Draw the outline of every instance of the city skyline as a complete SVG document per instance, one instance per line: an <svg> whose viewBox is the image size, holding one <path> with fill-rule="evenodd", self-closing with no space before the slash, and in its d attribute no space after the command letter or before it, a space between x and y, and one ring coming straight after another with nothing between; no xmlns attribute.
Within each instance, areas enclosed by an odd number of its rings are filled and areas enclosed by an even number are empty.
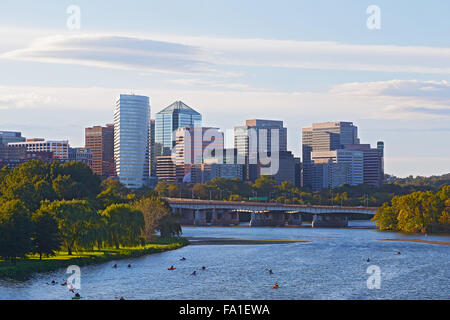
<svg viewBox="0 0 450 320"><path fill-rule="evenodd" d="M446 31L450 23L444 14L450 10L450 4L434 1L426 3L398 1L394 4L384 0L373 2L381 8L381 30L368 30L366 26L368 2L346 1L344 6L325 0L317 4L283 1L274 5L264 1L243 3L232 1L227 4L171 1L169 5L156 2L136 2L140 12L118 2L97 2L79 1L58 3L22 1L7 2L1 16L0 34L6 35L0 47L0 67L5 77L0 85L0 130L21 131L25 137L43 137L54 140L69 140L72 146L83 146L83 128L95 125L112 123L112 111L115 97L126 92L149 96L151 100L151 117L174 101L180 100L204 115L203 126L219 127L224 133L248 119L270 119L283 121L288 129L288 149L301 158L301 128L317 122L332 121L351 121L360 128L360 140L373 145L380 140L385 141L385 172L399 176L417 175L430 176L449 172L450 148L446 147L450 138L450 65ZM72 31L67 28L67 8L72 4L79 6L81 13L81 29Z"/></svg>

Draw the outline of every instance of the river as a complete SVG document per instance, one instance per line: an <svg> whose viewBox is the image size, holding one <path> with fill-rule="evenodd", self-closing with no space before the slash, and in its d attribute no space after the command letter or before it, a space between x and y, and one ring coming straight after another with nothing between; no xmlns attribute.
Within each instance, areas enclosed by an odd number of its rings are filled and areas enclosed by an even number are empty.
<svg viewBox="0 0 450 320"><path fill-rule="evenodd" d="M249 245L191 245L177 250L147 256L136 259L112 261L106 264L81 267L81 294L84 299L114 299L119 296L128 299L450 299L450 247L425 243L380 241L376 239L418 239L450 242L450 236L412 235L381 232L374 229L336 229L280 228L214 227L183 227L183 235L187 237L207 237L253 239L286 239L311 241L304 243ZM0 281L0 299L70 299L74 295L61 285L46 285L54 279L60 282L68 276L63 269L52 273L37 274L27 281ZM367 281L370 276L367 272L368 266L377 266L381 272L379 289L368 289ZM371 224L371 222L353 222L349 225L358 226ZM271 289L276 281L280 285L278 290ZM167 270L172 264L177 268L173 271ZM119 264L117 269L111 268L114 263ZM198 272L196 276L191 275L194 269ZM274 274L270 275L267 269L272 269ZM187 257L185 261L180 260L181 256ZM201 270L201 266L206 266L206 270ZM133 266L127 269L129 263Z"/></svg>

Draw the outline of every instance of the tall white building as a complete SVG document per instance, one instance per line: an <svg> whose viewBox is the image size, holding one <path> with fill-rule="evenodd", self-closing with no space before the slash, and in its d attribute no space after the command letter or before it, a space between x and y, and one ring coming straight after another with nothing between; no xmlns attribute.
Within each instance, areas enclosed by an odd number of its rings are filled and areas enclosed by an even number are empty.
<svg viewBox="0 0 450 320"><path fill-rule="evenodd" d="M121 94L117 100L114 115L114 154L116 174L120 182L128 188L138 188L144 185L148 181L149 173L149 154L150 114L150 109L149 98L145 96Z"/></svg>

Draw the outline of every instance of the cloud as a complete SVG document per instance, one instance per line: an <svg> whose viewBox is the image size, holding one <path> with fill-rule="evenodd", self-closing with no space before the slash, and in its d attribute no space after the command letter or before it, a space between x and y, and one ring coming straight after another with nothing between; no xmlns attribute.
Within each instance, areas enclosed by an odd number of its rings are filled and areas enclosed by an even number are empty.
<svg viewBox="0 0 450 320"><path fill-rule="evenodd" d="M429 81L407 80L388 80L390 81L366 82L360 82L348 83L335 86L332 90L333 93L340 94L347 94L365 96L376 95L394 97L411 97L430 98L438 100L450 100L450 83L444 80L442 81Z"/></svg>
<svg viewBox="0 0 450 320"><path fill-rule="evenodd" d="M40 38L32 43L29 47L4 53L1 57L11 59L42 62L74 64L98 67L146 71L153 71L171 73L208 73L212 72L210 64L202 59L202 49L195 47L181 44L136 37L130 37L111 35L98 35L76 34L74 35L59 35Z"/></svg>
<svg viewBox="0 0 450 320"><path fill-rule="evenodd" d="M236 90L248 90L246 91L252 90L256 91L261 89L254 88L247 84L241 83L231 83L219 82L215 80L210 80L190 79L174 79L167 82L174 84L182 86L196 87L209 88L218 88Z"/></svg>
<svg viewBox="0 0 450 320"><path fill-rule="evenodd" d="M229 66L271 67L324 70L340 70L437 74L450 74L450 48L442 48L417 46L373 45L346 44L336 42L225 38L193 37L170 35L100 34L80 33L41 37L24 48L10 51L0 55L3 58L43 62L76 64L99 67L175 73L204 74L219 74L224 77L220 69Z"/></svg>
<svg viewBox="0 0 450 320"><path fill-rule="evenodd" d="M330 90L331 94L349 99L356 99L361 102L365 100L367 104L378 104L379 108L371 115L375 117L402 118L400 119L413 118L417 119L424 116L430 118L450 117L450 83L446 81L429 81L407 80L392 80L388 81L368 82L357 82L338 85Z"/></svg>
<svg viewBox="0 0 450 320"><path fill-rule="evenodd" d="M0 92L3 92L0 95L0 109L4 109L17 108L21 109L24 108L32 108L35 106L41 106L50 105L55 100L49 95L45 95L38 93L34 91L16 92L12 93L5 90L4 91L5 87L0 87Z"/></svg>

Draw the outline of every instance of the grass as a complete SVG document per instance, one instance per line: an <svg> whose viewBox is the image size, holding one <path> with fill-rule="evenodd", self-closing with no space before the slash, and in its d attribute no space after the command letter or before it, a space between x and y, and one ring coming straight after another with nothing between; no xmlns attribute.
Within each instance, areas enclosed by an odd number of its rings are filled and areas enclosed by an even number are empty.
<svg viewBox="0 0 450 320"><path fill-rule="evenodd" d="M35 273L50 272L61 268L65 268L71 265L83 266L104 263L113 260L135 258L150 254L162 252L177 249L189 244L189 241L183 238L164 239L158 238L151 243L144 246L136 247L106 248L106 249L75 252L70 256L65 252L57 252L56 256L39 259L39 255L28 255L26 258L18 259L16 265L0 260L0 279L7 279L24 280L28 279Z"/></svg>

